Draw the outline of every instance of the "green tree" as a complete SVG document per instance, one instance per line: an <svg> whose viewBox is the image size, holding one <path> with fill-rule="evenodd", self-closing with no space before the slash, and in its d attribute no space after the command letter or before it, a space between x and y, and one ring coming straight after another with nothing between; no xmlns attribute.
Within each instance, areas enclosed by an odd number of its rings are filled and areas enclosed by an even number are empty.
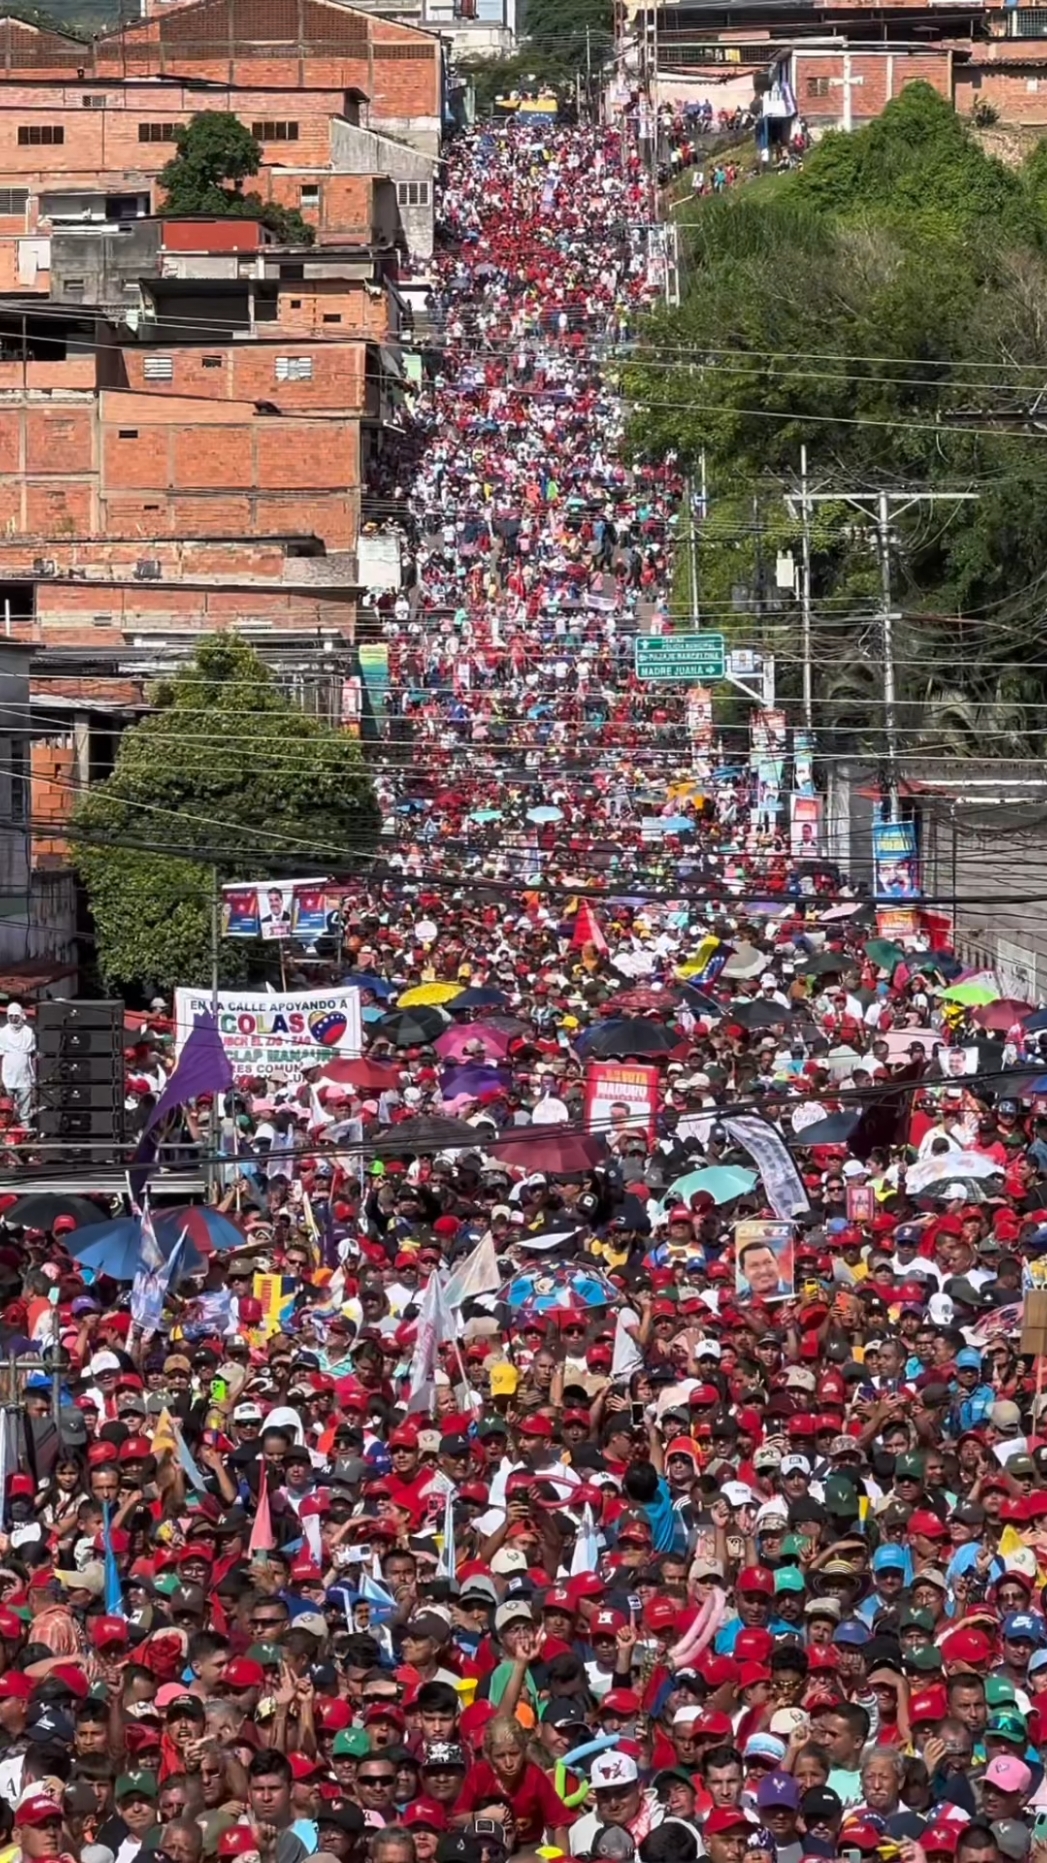
<svg viewBox="0 0 1047 1863"><path fill-rule="evenodd" d="M700 603L707 625L734 627L740 644L772 646L779 657L783 698L798 688L799 614L774 585L775 555L801 548L796 494L801 445L818 491L869 491L883 485L930 491L978 490L975 503L915 502L892 523L897 660L906 731L974 747L991 727L994 744L1043 753L1042 591L1047 591L1043 383L1047 369L1047 143L1015 174L985 154L963 121L928 86L912 85L867 129L824 137L797 174L763 179L702 205L687 240L687 290L680 308L647 318L622 373L638 454L678 460L692 474L704 454L713 504L697 540ZM879 572L872 526L859 508L843 500L817 506L812 539L816 692L834 751L882 749L882 678L878 630Z"/></svg>
<svg viewBox="0 0 1047 1863"><path fill-rule="evenodd" d="M573 0L567 5L564 0L525 0L523 28L529 48L561 61L570 75L584 68L588 55L594 68L605 55L613 40L613 0Z"/></svg>
<svg viewBox="0 0 1047 1863"><path fill-rule="evenodd" d="M271 229L283 243L312 244L316 233L296 209L288 209L264 200L255 192L244 192L243 183L259 171L263 155L259 142L236 116L228 112L207 111L195 114L188 124L180 128L176 140L177 153L158 176L166 195L162 215L206 215L254 218Z"/></svg>
<svg viewBox="0 0 1047 1863"><path fill-rule="evenodd" d="M111 987L204 985L210 978L211 905L215 869L220 882L265 877L266 867L319 873L354 864L375 845L380 816L356 741L303 714L280 693L268 668L253 650L231 634L202 641L193 663L156 689L154 713L124 734L113 774L87 794L75 812L72 834L75 861L85 883L95 926L100 971ZM252 947L225 941L220 949L224 981L242 979Z"/></svg>

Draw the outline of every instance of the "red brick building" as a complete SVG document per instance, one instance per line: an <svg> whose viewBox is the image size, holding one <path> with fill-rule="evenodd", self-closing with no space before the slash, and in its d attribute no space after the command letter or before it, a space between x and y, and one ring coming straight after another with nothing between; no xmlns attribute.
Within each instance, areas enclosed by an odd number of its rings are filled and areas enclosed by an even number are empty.
<svg viewBox="0 0 1047 1863"><path fill-rule="evenodd" d="M105 628L137 633L240 625L352 635L357 592L356 551L367 464L400 421L397 297L358 253L355 278L350 253L311 258L308 279L254 222L160 222L173 274L141 277L139 335L73 307L26 308L0 313L0 617L8 635L72 647Z"/></svg>
<svg viewBox="0 0 1047 1863"><path fill-rule="evenodd" d="M402 244L426 256L431 247L433 177L442 120L443 72L441 45L433 35L322 0L304 0L271 16L264 0L166 0L165 11L89 44L9 18L0 22L0 288L47 292L53 228L84 223L121 225L159 210L164 200L157 176L174 154L176 133L201 110L230 111L253 131L263 150L262 169L252 185L263 198L300 211L322 243Z"/></svg>

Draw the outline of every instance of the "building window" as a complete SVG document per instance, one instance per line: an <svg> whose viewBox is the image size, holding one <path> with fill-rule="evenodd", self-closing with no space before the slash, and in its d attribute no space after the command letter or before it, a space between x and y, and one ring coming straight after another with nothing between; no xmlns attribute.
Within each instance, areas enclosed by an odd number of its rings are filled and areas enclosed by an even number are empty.
<svg viewBox="0 0 1047 1863"><path fill-rule="evenodd" d="M299 137L299 126L297 122L267 120L252 123L251 132L255 139L262 142L284 142L297 141Z"/></svg>
<svg viewBox="0 0 1047 1863"><path fill-rule="evenodd" d="M82 107L90 109L105 109L110 101L105 94L89 94L82 96Z"/></svg>
<svg viewBox="0 0 1047 1863"><path fill-rule="evenodd" d="M324 313L322 320L324 324L339 324L343 321L341 313Z"/></svg>
<svg viewBox="0 0 1047 1863"><path fill-rule="evenodd" d="M430 183L423 181L397 182L397 196L398 204L402 206L413 206L428 207L430 203Z"/></svg>
<svg viewBox="0 0 1047 1863"><path fill-rule="evenodd" d="M276 357L275 373L277 382L313 380L313 359L307 355L297 357Z"/></svg>
<svg viewBox="0 0 1047 1863"><path fill-rule="evenodd" d="M304 209L318 209L320 204L320 190L319 185L302 185L300 192L300 206Z"/></svg>
<svg viewBox="0 0 1047 1863"><path fill-rule="evenodd" d="M201 358L201 366L206 369L214 369L222 367L223 358L219 355L208 355Z"/></svg>
<svg viewBox="0 0 1047 1863"><path fill-rule="evenodd" d="M24 215L28 200L28 190L20 188L0 188L0 215L11 216L15 215L20 216Z"/></svg>
<svg viewBox="0 0 1047 1863"><path fill-rule="evenodd" d="M85 279L77 277L65 279L61 295L67 299L82 301L85 295Z"/></svg>
<svg viewBox="0 0 1047 1863"><path fill-rule="evenodd" d="M173 357L166 355L147 355L144 362L144 378L149 381L169 382L173 380Z"/></svg>
<svg viewBox="0 0 1047 1863"><path fill-rule="evenodd" d="M1014 34L1018 37L1042 37L1047 30L1047 9L1017 9L1013 16L1014 20Z"/></svg>
<svg viewBox="0 0 1047 1863"><path fill-rule="evenodd" d="M63 125L40 124L18 125L17 140L19 146L40 146L45 145L58 146L64 144L64 129Z"/></svg>
<svg viewBox="0 0 1047 1863"><path fill-rule="evenodd" d="M827 76L811 76L806 79L806 92L809 97L823 97L829 95L830 81Z"/></svg>
<svg viewBox="0 0 1047 1863"><path fill-rule="evenodd" d="M172 122L139 122L138 127L138 139L140 143L166 143L176 141L181 126Z"/></svg>
<svg viewBox="0 0 1047 1863"><path fill-rule="evenodd" d="M138 430L126 429L124 430L118 430L118 438L122 440L137 440L139 436Z"/></svg>

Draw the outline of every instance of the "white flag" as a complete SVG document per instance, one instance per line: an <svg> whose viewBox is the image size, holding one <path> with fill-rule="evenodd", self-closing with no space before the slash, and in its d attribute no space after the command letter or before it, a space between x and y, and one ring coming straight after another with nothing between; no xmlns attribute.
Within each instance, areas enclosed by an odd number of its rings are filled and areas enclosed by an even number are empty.
<svg viewBox="0 0 1047 1863"><path fill-rule="evenodd" d="M617 1313L611 1372L611 1382L628 1379L644 1365L643 1354L636 1341L634 1329L627 1324L626 1314L638 1324L637 1315L630 1309L623 1309Z"/></svg>
<svg viewBox="0 0 1047 1863"><path fill-rule="evenodd" d="M453 1581L456 1576L456 1559L454 1513L455 1489L449 1485L445 1498L442 1537L442 1547L436 1575Z"/></svg>
<svg viewBox="0 0 1047 1863"><path fill-rule="evenodd" d="M581 1525L577 1533L572 1557L570 1577L596 1572L599 1559L599 1550L591 1506L587 1502L583 1510Z"/></svg>
<svg viewBox="0 0 1047 1863"><path fill-rule="evenodd" d="M455 1322L448 1306L439 1276L432 1273L423 1294L417 1322L417 1336L409 1371L410 1392L407 1407L409 1412L431 1409L435 1390L435 1377L440 1346L455 1339Z"/></svg>
<svg viewBox="0 0 1047 1863"><path fill-rule="evenodd" d="M803 1183L794 1162L777 1130L766 1121L753 1115L723 1117L722 1122L732 1142L749 1153L757 1167L770 1204L779 1220L788 1220L799 1213L808 1211L810 1206Z"/></svg>
<svg viewBox="0 0 1047 1863"><path fill-rule="evenodd" d="M458 1310L467 1300L497 1291L501 1284L503 1277L499 1269L493 1240L489 1231L444 1283L444 1295L449 1308Z"/></svg>

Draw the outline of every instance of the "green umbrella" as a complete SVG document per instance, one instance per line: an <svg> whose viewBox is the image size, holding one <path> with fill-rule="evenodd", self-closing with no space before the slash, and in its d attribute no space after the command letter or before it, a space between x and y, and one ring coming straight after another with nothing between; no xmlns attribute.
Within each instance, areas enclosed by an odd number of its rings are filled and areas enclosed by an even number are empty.
<svg viewBox="0 0 1047 1863"><path fill-rule="evenodd" d="M667 1205L681 1201L685 1202L700 1191L708 1192L718 1206L750 1192L757 1181L757 1173L744 1168L731 1166L714 1166L697 1170L678 1179L671 1187L664 1200Z"/></svg>
<svg viewBox="0 0 1047 1863"><path fill-rule="evenodd" d="M886 939L876 939L866 943L864 949L866 954L878 967L892 972L900 962L904 961L906 955L903 948L894 942Z"/></svg>
<svg viewBox="0 0 1047 1863"><path fill-rule="evenodd" d="M854 959L845 953L821 952L812 955L799 961L796 966L799 973L805 976L819 976L833 974L839 975L853 967Z"/></svg>
<svg viewBox="0 0 1047 1863"><path fill-rule="evenodd" d="M950 1002L966 1007L984 1006L994 1002L1001 996L1000 989L975 980L971 980L948 987L940 992L942 1002Z"/></svg>

